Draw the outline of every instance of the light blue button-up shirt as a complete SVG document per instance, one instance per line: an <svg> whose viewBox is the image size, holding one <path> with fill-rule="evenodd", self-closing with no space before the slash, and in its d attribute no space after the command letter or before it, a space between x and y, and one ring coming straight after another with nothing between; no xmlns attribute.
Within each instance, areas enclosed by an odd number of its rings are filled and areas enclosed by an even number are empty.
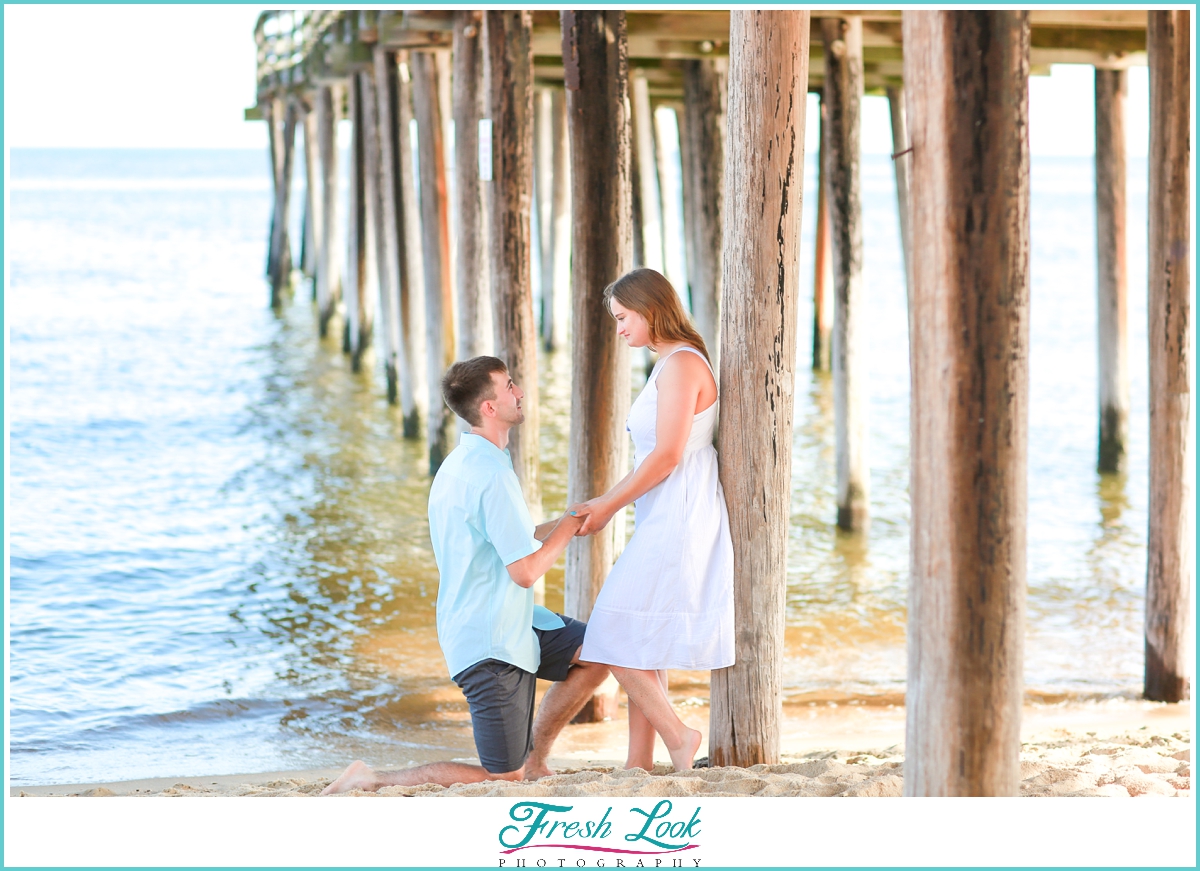
<svg viewBox="0 0 1200 871"><path fill-rule="evenodd" d="M541 547L509 455L482 436L464 432L458 447L445 458L431 486L428 508L430 533L440 578L437 606L437 632L451 677L485 659L497 659L534 673L540 665L540 648L533 630L535 619L533 590L516 585L505 567L537 551ZM537 628L561 628L561 619L538 607Z"/></svg>

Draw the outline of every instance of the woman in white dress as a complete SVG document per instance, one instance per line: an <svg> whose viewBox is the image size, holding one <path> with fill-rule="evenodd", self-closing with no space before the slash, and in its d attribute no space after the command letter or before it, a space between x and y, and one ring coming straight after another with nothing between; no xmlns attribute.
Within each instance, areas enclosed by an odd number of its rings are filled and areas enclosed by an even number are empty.
<svg viewBox="0 0 1200 871"><path fill-rule="evenodd" d="M666 695L666 669L709 670L734 664L733 609L733 559L726 504L717 471L717 456L712 444L717 420L717 388L704 343L668 280L654 270L642 268L628 273L608 287L604 295L620 335L632 347L650 347L659 359L631 408L627 423L635 448L633 470L610 491L587 502L580 510L588 515L578 534L592 534L605 527L616 512L635 502L635 530L599 594L589 620L580 659L609 665L629 697L629 750L626 767L653 768L654 733L661 735L676 769L690 769L702 736L678 719Z"/></svg>

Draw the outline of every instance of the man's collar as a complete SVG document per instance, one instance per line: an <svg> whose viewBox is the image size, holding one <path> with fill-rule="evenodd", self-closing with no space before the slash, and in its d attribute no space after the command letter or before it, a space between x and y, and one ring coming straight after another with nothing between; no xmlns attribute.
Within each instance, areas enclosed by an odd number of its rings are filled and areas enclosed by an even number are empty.
<svg viewBox="0 0 1200 871"><path fill-rule="evenodd" d="M502 450L484 436L469 432L460 433L460 445L474 451L490 452L498 458L502 458L511 467L511 457L507 449Z"/></svg>

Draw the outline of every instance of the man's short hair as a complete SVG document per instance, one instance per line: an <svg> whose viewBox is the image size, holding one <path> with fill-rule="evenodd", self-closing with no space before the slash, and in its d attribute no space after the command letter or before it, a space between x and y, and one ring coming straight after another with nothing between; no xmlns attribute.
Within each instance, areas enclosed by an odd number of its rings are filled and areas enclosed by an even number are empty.
<svg viewBox="0 0 1200 871"><path fill-rule="evenodd" d="M506 363L495 356L478 356L467 360L456 362L450 366L441 382L442 391L445 402L456 414L474 427L482 424L480 405L483 401L496 398L491 375L495 372L508 373Z"/></svg>

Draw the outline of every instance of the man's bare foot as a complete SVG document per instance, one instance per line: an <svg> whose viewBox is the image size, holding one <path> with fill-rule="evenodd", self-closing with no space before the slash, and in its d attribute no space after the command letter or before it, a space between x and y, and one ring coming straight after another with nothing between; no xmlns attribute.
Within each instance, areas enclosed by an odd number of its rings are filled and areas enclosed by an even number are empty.
<svg viewBox="0 0 1200 871"><path fill-rule="evenodd" d="M535 781L541 778L555 775L555 772L544 763L540 763L532 764L527 761L524 771L523 779L526 781Z"/></svg>
<svg viewBox="0 0 1200 871"><path fill-rule="evenodd" d="M694 758L702 740L702 734L698 731L685 727L684 738L680 747L674 750L669 749L673 767L677 770L688 770L692 768Z"/></svg>
<svg viewBox="0 0 1200 871"><path fill-rule="evenodd" d="M356 789L366 791L374 791L379 788L379 784L372 769L360 760L356 760L336 779L327 786L320 794L325 795L331 795L348 792Z"/></svg>

